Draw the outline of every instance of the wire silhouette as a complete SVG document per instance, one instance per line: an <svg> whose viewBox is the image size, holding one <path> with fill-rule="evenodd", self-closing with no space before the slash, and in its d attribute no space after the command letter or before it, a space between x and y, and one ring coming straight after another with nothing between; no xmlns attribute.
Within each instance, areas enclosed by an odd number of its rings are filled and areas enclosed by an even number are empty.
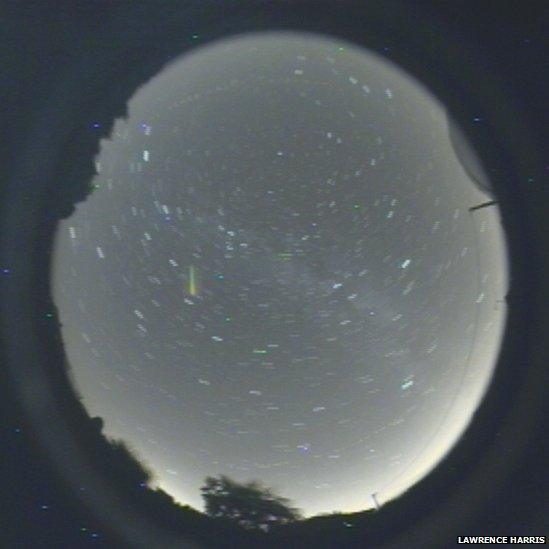
<svg viewBox="0 0 549 549"><path fill-rule="evenodd" d="M409 463L407 467L401 471L391 480L384 485L376 494L384 491L409 470L424 453L425 449L429 446L441 430L441 428L453 407L456 399L460 393L467 373L470 367L472 358L476 345L479 326L480 308L480 303L475 306L475 314L473 335L467 357L466 364L461 376L456 390L438 426L432 435L423 447ZM481 287L481 258L477 227L474 217L472 213L477 210L497 203L497 201L490 201L468 209L470 214L474 228L476 257L476 277L477 295L480 295ZM379 510L379 504L376 497L371 497Z"/></svg>

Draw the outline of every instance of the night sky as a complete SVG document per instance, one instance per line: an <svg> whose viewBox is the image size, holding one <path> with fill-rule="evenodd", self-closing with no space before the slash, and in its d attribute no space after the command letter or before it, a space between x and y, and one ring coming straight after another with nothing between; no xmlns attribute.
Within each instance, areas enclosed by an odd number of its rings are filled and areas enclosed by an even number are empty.
<svg viewBox="0 0 549 549"><path fill-rule="evenodd" d="M385 60L344 43L305 35L272 33L242 37L201 48L177 60L138 91L129 103L127 120L117 120L110 139L101 142L93 193L58 229L54 263L54 294L63 324L63 335L75 386L90 414L104 417L106 435L125 440L154 471L159 485L181 502L203 509L199 488L207 475L225 474L241 482L259 478L308 514L372 508L374 492L380 504L398 495L431 470L462 433L490 380L505 318L506 262L497 206L469 212L468 208L492 199L474 186L451 147L446 110L423 87Z"/></svg>

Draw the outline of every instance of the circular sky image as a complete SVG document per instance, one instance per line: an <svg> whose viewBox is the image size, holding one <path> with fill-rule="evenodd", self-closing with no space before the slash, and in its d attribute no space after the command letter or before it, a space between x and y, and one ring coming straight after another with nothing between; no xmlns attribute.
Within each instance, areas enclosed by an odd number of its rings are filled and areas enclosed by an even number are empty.
<svg viewBox="0 0 549 549"><path fill-rule="evenodd" d="M105 435L125 441L155 474L155 483L181 503L203 510L200 488L208 476L225 475L239 482L258 480L290 500L305 515L366 510L396 498L428 474L452 448L470 422L491 380L506 318L507 256L498 211L482 169L442 105L424 86L388 60L349 43L326 36L284 32L239 35L202 46L177 59L135 92L128 104L128 117L116 120L109 138L101 141L91 195L58 227L53 264L53 292L63 325L62 334L74 385L90 415L103 417Z"/></svg>

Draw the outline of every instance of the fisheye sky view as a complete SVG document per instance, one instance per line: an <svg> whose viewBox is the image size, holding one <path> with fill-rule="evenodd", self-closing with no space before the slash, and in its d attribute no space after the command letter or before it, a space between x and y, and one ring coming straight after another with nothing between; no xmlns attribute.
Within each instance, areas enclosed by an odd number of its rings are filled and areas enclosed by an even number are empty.
<svg viewBox="0 0 549 549"><path fill-rule="evenodd" d="M386 60L342 41L316 35L274 32L238 36L198 48L173 62L131 97L127 119L116 120L110 139L101 141L92 193L58 229L53 266L53 289L74 384L90 414L104 417L106 435L126 441L155 474L157 484L181 502L203 510L200 488L206 476L224 474L239 481L259 480L290 500L308 516L333 511L351 512L367 509L395 498L430 471L455 443L469 422L490 381L505 319L506 259L497 206L469 210L493 199L474 183L451 142L447 112L424 87Z"/></svg>

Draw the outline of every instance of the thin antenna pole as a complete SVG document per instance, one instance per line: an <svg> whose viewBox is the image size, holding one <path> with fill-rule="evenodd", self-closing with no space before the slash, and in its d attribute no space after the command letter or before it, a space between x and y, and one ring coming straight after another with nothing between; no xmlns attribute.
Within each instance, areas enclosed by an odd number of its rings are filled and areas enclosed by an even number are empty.
<svg viewBox="0 0 549 549"><path fill-rule="evenodd" d="M494 205L498 203L496 200L492 200L472 207L470 207L468 211L471 212L484 208L489 206Z"/></svg>

